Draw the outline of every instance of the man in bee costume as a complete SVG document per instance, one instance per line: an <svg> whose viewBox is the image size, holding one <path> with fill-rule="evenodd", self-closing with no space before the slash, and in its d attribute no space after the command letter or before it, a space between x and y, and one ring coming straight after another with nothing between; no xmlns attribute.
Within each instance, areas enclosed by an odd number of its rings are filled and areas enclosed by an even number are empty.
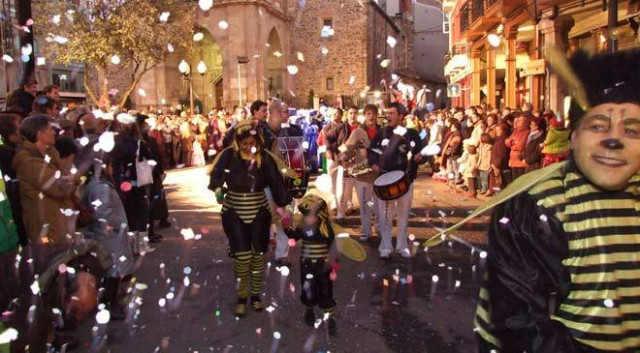
<svg viewBox="0 0 640 353"><path fill-rule="evenodd" d="M569 160L523 176L482 210L501 204L494 211L488 235L489 246L484 285L481 289L475 324L483 352L640 352L640 51L592 55L580 51L567 62L565 54L550 47L550 61L556 72L563 77L572 97L570 112L572 156Z"/></svg>
<svg viewBox="0 0 640 353"><path fill-rule="evenodd" d="M286 216L283 207L291 203L291 198L286 190L282 173L288 174L292 172L281 165L278 158L263 148L262 139L249 121L242 121L236 127L232 146L224 149L213 163L209 187L215 193L218 203L222 204L222 224L229 241L230 254L233 258L234 266L234 273L238 279L238 299L234 313L240 317L246 315L246 303L249 292L248 287L249 277L251 277L251 306L256 311L261 311L265 308L260 298L264 276L264 257L268 249L269 233L271 218L268 201L265 195L265 188L270 188L274 201L278 206L278 213L282 216Z"/></svg>
<svg viewBox="0 0 640 353"><path fill-rule="evenodd" d="M289 238L302 241L300 266L301 286L301 302L306 306L305 321L308 325L313 326L315 321L314 309L316 305L320 307L328 317L328 324L330 332L335 330L335 322L330 315L336 304L333 298L333 293L331 273L337 270L338 251L336 247L334 232L329 219L329 212L326 202L317 195L307 194L298 207L303 217L300 224L294 227L288 227L285 231Z"/></svg>

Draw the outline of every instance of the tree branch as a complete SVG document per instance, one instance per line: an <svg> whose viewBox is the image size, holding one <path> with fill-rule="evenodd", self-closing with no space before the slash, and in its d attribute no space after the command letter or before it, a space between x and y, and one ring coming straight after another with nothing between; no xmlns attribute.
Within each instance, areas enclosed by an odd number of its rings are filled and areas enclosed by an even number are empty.
<svg viewBox="0 0 640 353"><path fill-rule="evenodd" d="M84 83L84 87L87 94L91 100L95 105L95 106L99 106L99 101L96 96L94 92L88 84L88 80L85 79Z"/></svg>
<svg viewBox="0 0 640 353"><path fill-rule="evenodd" d="M125 105L127 99L131 94L134 90L137 85L145 74L152 69L158 65L153 63L150 67L149 64L146 60L139 73L137 72L140 68L140 63L136 63L136 69L132 73L133 80L131 84L125 93L122 97L117 107L120 109Z"/></svg>

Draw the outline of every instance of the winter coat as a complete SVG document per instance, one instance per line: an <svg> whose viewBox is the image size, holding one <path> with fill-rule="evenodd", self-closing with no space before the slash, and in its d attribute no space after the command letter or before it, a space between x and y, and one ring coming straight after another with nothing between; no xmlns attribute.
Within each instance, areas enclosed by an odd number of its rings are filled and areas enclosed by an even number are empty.
<svg viewBox="0 0 640 353"><path fill-rule="evenodd" d="M570 136L571 132L567 129L558 129L552 126L547 133L546 138L544 142L545 146L542 151L543 154L563 154L569 152L571 147L570 144Z"/></svg>
<svg viewBox="0 0 640 353"><path fill-rule="evenodd" d="M541 168L542 162L542 149L540 146L545 139L545 133L541 132L538 136L528 141L524 153L524 159L527 165L528 170L532 170Z"/></svg>
<svg viewBox="0 0 640 353"><path fill-rule="evenodd" d="M493 144L491 152L491 165L496 168L502 171L508 169L508 164L510 151L505 142L506 140L506 135L502 135L496 137Z"/></svg>
<svg viewBox="0 0 640 353"><path fill-rule="evenodd" d="M479 156L477 168L481 171L489 171L491 167L492 144L481 143L478 149L478 154Z"/></svg>
<svg viewBox="0 0 640 353"><path fill-rule="evenodd" d="M508 166L512 168L523 168L527 166L524 163L524 152L526 145L527 140L530 130L528 129L521 130L514 130L511 135L507 138L505 142L506 146L511 149L510 154Z"/></svg>
<svg viewBox="0 0 640 353"><path fill-rule="evenodd" d="M79 199L89 208L93 211L93 222L90 226L89 229L98 244L110 253L112 261L114 265L109 271L108 275L112 277L125 276L133 273L134 267L132 250L127 236L128 228L127 218L124 207L118 193L111 182L103 178L95 178L95 175L88 184L84 185L79 188Z"/></svg>
<svg viewBox="0 0 640 353"><path fill-rule="evenodd" d="M463 177L468 178L472 178L477 177L477 166L479 158L479 153L471 154L467 152L460 157L457 161L460 166L460 170Z"/></svg>
<svg viewBox="0 0 640 353"><path fill-rule="evenodd" d="M25 140L13 160L13 168L16 172L19 181L20 197L24 212L23 215L27 236L32 243L50 242L56 244L68 242L64 236L69 228L65 221L63 211L72 208L71 194L74 188L74 182L67 176L57 150L53 147L48 148L46 155L42 155L35 144ZM44 226L48 223L48 231Z"/></svg>

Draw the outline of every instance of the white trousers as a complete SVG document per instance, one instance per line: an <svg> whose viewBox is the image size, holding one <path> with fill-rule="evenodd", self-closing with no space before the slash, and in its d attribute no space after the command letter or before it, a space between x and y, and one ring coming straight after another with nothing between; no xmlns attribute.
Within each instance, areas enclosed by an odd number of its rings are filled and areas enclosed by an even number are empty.
<svg viewBox="0 0 640 353"><path fill-rule="evenodd" d="M396 251L402 251L408 248L407 240L408 236L407 232L409 216L413 195L413 184L411 184L407 193L398 199L387 201L378 199L378 214L381 239L379 250L382 253L391 253L393 250L392 242L393 220L395 217L397 221L398 231L396 245Z"/></svg>
<svg viewBox="0 0 640 353"><path fill-rule="evenodd" d="M278 215L276 211L278 207L276 203L274 202L272 194L269 188L266 188L265 191L266 196L269 202L270 207L272 216L272 231L275 227L275 237L276 241L275 258L277 260L287 258L289 249L288 238L285 233Z"/></svg>
<svg viewBox="0 0 640 353"><path fill-rule="evenodd" d="M335 161L327 158L327 169L328 173L331 178L331 188L332 200L330 200L330 208L338 208L338 214L340 214L340 208L341 200L343 192L343 184L344 168ZM344 213L344 210L341 211Z"/></svg>
<svg viewBox="0 0 640 353"><path fill-rule="evenodd" d="M343 170L343 182L342 193L340 198L340 202L338 205L338 209L337 218L341 218L345 216L345 212L349 206L354 206L353 199L353 192L356 186L356 179L351 177L347 177L344 173L344 167Z"/></svg>
<svg viewBox="0 0 640 353"><path fill-rule="evenodd" d="M356 192L360 208L361 230L361 234L370 237L372 234L372 217L374 210L378 206L377 198L373 194L373 188L371 183L360 181L355 179L355 184ZM369 202L373 202L373 205L369 206Z"/></svg>

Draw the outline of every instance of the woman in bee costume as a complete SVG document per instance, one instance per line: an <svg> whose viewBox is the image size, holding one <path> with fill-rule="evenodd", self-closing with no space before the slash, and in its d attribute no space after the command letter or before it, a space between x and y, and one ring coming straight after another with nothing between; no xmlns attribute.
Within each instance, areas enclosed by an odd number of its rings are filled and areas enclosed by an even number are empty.
<svg viewBox="0 0 640 353"><path fill-rule="evenodd" d="M484 284L480 291L474 331L480 336L480 352L544 352L555 353L578 352L640 352L640 51L592 55L580 51L567 62L565 53L550 48L550 62L556 72L562 76L572 97L570 112L572 156L568 160L522 176L495 198L472 214L469 219L496 205L488 233L489 245Z"/></svg>
<svg viewBox="0 0 640 353"><path fill-rule="evenodd" d="M279 159L264 149L262 140L251 123L245 120L237 125L232 146L222 151L213 164L209 187L215 193L218 203L222 204L222 218L223 228L229 240L230 253L234 263L234 273L238 280L238 299L235 310L236 316L244 316L246 312L246 303L249 293L249 278L252 278L250 291L252 308L256 311L262 311L264 306L260 298L264 276L264 259L268 246L271 217L269 206L264 189L270 187L275 203L279 206L278 214L285 216L284 207L292 202L285 187L284 175L292 172L282 165Z"/></svg>

